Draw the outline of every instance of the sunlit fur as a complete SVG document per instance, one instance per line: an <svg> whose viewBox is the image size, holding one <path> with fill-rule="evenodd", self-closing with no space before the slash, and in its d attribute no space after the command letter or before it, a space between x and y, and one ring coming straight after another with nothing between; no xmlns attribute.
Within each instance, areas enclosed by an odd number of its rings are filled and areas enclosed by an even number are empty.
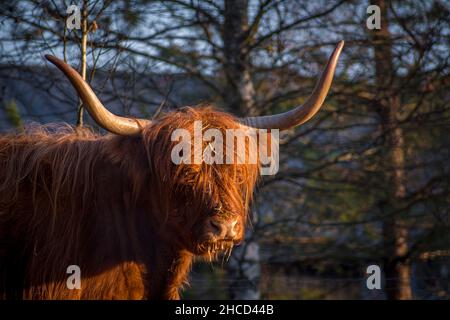
<svg viewBox="0 0 450 320"><path fill-rule="evenodd" d="M166 115L156 123L145 128L139 137L125 137L110 135L100 136L86 129L80 131L64 125L38 126L28 128L26 133L0 136L0 298L63 299L177 299L179 289L186 281L193 255L218 255L210 243L205 242L204 223L209 215L218 215L222 220L237 215L244 226L258 172L257 164L227 165L174 165L171 160L171 151L174 144L171 140L172 130L179 128L192 129L194 120L202 120L205 130L210 127L222 130L239 127L232 116L205 108L186 108ZM81 290L69 290L65 284L69 276L66 272L68 265L78 265L81 269ZM229 242L224 249L231 248Z"/></svg>

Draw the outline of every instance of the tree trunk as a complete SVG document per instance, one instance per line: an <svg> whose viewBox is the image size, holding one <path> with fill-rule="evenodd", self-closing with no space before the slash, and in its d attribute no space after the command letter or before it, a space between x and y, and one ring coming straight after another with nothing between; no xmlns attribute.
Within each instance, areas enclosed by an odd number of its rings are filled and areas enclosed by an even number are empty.
<svg viewBox="0 0 450 320"><path fill-rule="evenodd" d="M255 105L255 92L251 76L250 69L248 46L248 0L226 0L225 4L224 23L222 32L225 62L223 66L223 70L226 77L228 86L225 98L228 106L232 112L244 115L256 115L257 111ZM260 267L260 254L258 242L253 237L252 230L247 230L245 242L241 246L234 249L233 254L227 266L227 273L230 280L229 291L230 299L260 299L259 282L261 270ZM256 218L256 212L252 217Z"/></svg>
<svg viewBox="0 0 450 320"><path fill-rule="evenodd" d="M404 197L406 192L405 179L404 139L402 130L398 125L397 114L400 103L399 97L395 90L394 78L396 78L392 54L392 47L389 29L388 12L389 0L375 0L371 2L381 8L381 29L371 31L374 45L376 76L378 88L378 97L377 102L381 125L384 135L384 145L385 155L382 166L388 192L386 201L388 210L396 210ZM387 298L399 300L412 299L410 279L411 268L409 262L406 258L408 251L408 229L402 219L394 215L383 220L383 233L385 260L384 270L386 279L385 288Z"/></svg>
<svg viewBox="0 0 450 320"><path fill-rule="evenodd" d="M250 70L250 58L248 49L250 42L248 36L248 0L225 0L224 22L222 34L224 45L224 56L225 60L224 67L224 72L227 79L227 89L226 98L228 106L233 112L237 112L242 115L257 115L257 111L255 103L255 91L251 77Z"/></svg>
<svg viewBox="0 0 450 320"><path fill-rule="evenodd" d="M81 75L84 80L86 80L87 56L87 48L88 26L88 0L83 0L83 4L81 12L81 70ZM80 98L77 113L77 127L83 127L83 103Z"/></svg>

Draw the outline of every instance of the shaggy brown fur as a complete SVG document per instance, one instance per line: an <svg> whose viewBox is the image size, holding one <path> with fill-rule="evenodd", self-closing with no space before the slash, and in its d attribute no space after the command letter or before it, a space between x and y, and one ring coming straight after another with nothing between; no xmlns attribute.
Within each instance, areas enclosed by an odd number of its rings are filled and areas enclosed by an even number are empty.
<svg viewBox="0 0 450 320"><path fill-rule="evenodd" d="M185 281L194 255L204 255L204 222L207 216L214 214L222 216L233 215L239 216L244 227L248 207L258 175L258 165L174 165L170 157L172 148L171 133L176 128L193 129L194 120L201 120L205 128L237 128L238 124L232 116L206 108L186 108L168 114L156 123L144 129L139 137L126 137L111 135L99 136L86 129L80 133L67 126L41 126L29 129L26 133L0 136L0 298L53 299L179 299L179 289ZM69 290L66 285L68 275L65 271L69 265L78 265L81 269L81 289Z"/></svg>

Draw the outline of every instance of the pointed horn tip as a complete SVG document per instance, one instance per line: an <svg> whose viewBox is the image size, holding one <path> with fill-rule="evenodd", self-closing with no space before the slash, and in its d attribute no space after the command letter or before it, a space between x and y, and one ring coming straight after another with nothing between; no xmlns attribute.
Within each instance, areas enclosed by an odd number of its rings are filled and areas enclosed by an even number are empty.
<svg viewBox="0 0 450 320"><path fill-rule="evenodd" d="M346 41L342 40L337 44L335 51L336 52L339 54L340 54L345 44L345 42Z"/></svg>
<svg viewBox="0 0 450 320"><path fill-rule="evenodd" d="M57 59L56 57L52 55L47 54L43 56L48 60L48 61L53 62Z"/></svg>
<svg viewBox="0 0 450 320"><path fill-rule="evenodd" d="M50 62L56 66L58 67L63 64L67 64L66 63L55 56L47 54L44 57Z"/></svg>
<svg viewBox="0 0 450 320"><path fill-rule="evenodd" d="M345 42L346 41L343 40L339 41L332 55L339 54L340 54L344 46Z"/></svg>
<svg viewBox="0 0 450 320"><path fill-rule="evenodd" d="M344 40L341 40L336 46L331 55L328 61L328 63L327 67L331 65L331 66L335 66L332 68L335 68L337 64L343 48L345 43ZM334 74L334 70L332 74L333 76ZM325 70L327 70L326 68Z"/></svg>

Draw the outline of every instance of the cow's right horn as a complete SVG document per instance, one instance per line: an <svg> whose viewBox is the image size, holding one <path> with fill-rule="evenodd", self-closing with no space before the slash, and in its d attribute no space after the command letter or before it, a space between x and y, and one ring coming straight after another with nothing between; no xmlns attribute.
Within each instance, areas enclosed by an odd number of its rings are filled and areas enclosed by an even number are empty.
<svg viewBox="0 0 450 320"><path fill-rule="evenodd" d="M140 133L143 127L151 123L151 121L144 119L136 119L123 117L115 115L106 109L97 97L89 85L80 75L77 71L63 61L51 55L45 55L46 59L48 60L56 66L63 72L73 85L89 113L99 126L112 133L120 135L136 135Z"/></svg>

